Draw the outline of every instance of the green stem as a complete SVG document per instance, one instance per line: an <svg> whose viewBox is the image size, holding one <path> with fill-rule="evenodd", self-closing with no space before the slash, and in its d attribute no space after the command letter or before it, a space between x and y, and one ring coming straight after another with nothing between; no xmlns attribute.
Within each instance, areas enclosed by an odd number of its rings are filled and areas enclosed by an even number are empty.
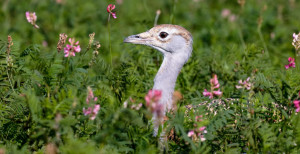
<svg viewBox="0 0 300 154"><path fill-rule="evenodd" d="M243 34L241 28L238 28L238 31L239 37L243 47L243 51L245 51L246 47L245 42L243 38Z"/></svg>
<svg viewBox="0 0 300 154"><path fill-rule="evenodd" d="M7 74L10 85L13 91L14 92L15 92L13 87L11 79L10 80L11 76L9 75L8 66L7 68Z"/></svg>
<svg viewBox="0 0 300 154"><path fill-rule="evenodd" d="M109 36L108 34L109 40L109 47L110 55L111 67L112 65L112 57L111 46L111 42L110 33L111 35L110 30L110 21L109 23L110 19L110 13L108 19L108 25L107 23L108 27Z"/></svg>
<svg viewBox="0 0 300 154"><path fill-rule="evenodd" d="M67 57L63 57L62 62L63 63L65 68L62 70L62 72L59 77L59 88L61 88L63 83L66 79L67 74L69 71L69 65L70 55L69 57L65 58Z"/></svg>
<svg viewBox="0 0 300 154"><path fill-rule="evenodd" d="M299 71L298 65L299 67L300 65L299 66L300 63L300 59L297 57L299 57L299 53L297 49L295 51L295 61L296 65L295 63L296 67L296 70Z"/></svg>
<svg viewBox="0 0 300 154"><path fill-rule="evenodd" d="M176 10L176 4L178 0L173 0L172 15L171 13L170 19L170 23L173 24L174 24L174 13Z"/></svg>
<svg viewBox="0 0 300 154"><path fill-rule="evenodd" d="M239 15L237 19L237 22L235 22L235 27L237 28L239 37L242 44L243 50L244 51L246 50L246 46L245 42L243 38L243 31L242 33L243 21L242 19L243 15L243 8L242 6L239 12Z"/></svg>
<svg viewBox="0 0 300 154"><path fill-rule="evenodd" d="M154 26L156 26L159 18L160 14L156 13L156 16L154 22Z"/></svg>
<svg viewBox="0 0 300 154"><path fill-rule="evenodd" d="M148 9L146 2L146 0L143 0L143 5L147 14L150 19L151 17L151 16Z"/></svg>
<svg viewBox="0 0 300 154"><path fill-rule="evenodd" d="M265 52L266 50L266 54L269 58L269 54L267 46L264 39L261 31L261 27L259 25L258 29L258 33L261 41L263 44Z"/></svg>

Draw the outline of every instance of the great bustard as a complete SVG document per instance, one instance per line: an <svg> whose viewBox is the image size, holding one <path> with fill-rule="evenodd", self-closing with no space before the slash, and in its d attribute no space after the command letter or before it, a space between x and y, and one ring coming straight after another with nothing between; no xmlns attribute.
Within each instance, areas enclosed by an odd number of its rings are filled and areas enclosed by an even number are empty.
<svg viewBox="0 0 300 154"><path fill-rule="evenodd" d="M172 98L174 90L177 77L180 71L189 58L192 52L192 46L193 40L191 35L189 31L180 26L176 25L166 24L158 25L145 32L136 35L132 35L126 38L125 38L124 42L129 43L146 45L158 50L163 54L164 58L158 72L155 76L153 90L162 90L162 96L159 103L163 104L164 114L168 110L172 110ZM154 136L157 132L157 128L155 128Z"/></svg>

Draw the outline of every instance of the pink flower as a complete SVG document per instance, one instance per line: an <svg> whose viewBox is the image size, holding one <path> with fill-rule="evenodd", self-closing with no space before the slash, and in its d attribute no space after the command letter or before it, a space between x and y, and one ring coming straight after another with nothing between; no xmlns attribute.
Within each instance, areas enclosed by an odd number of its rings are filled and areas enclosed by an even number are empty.
<svg viewBox="0 0 300 154"><path fill-rule="evenodd" d="M296 112L299 112L300 110L300 100L294 100L293 102L296 109ZM300 90L298 93L298 94L300 98Z"/></svg>
<svg viewBox="0 0 300 154"><path fill-rule="evenodd" d="M100 111L100 106L98 103L96 106L95 104L92 114L93 115L89 118L92 120L94 120L95 119L97 114L98 114L99 109Z"/></svg>
<svg viewBox="0 0 300 154"><path fill-rule="evenodd" d="M296 34L295 32L293 35L293 40L292 44L295 48L297 51L300 47L300 36L299 38L300 34L300 33Z"/></svg>
<svg viewBox="0 0 300 154"><path fill-rule="evenodd" d="M90 107L86 110L87 109L83 108L83 112L85 116L90 115L90 119L93 120L97 117L96 116L98 113L100 109L100 105L99 104L95 104L97 105L94 105L94 107Z"/></svg>
<svg viewBox="0 0 300 154"><path fill-rule="evenodd" d="M131 102L128 103L128 100L127 100L123 103L123 107L126 108L127 108L128 105L129 103L132 104L130 107L132 109L136 110L140 110L140 108L144 105L141 103L136 103L136 100L131 98L130 96L129 101Z"/></svg>
<svg viewBox="0 0 300 154"><path fill-rule="evenodd" d="M206 140L207 139L203 136L205 135L200 135L200 139L202 142Z"/></svg>
<svg viewBox="0 0 300 154"><path fill-rule="evenodd" d="M206 140L206 139L203 134L206 133L207 133L206 128L205 126L199 128L198 129L196 128L192 130L189 131L187 135L189 136L187 137L193 137L193 139L197 140L198 136L200 138L200 142L201 140L202 142Z"/></svg>
<svg viewBox="0 0 300 154"><path fill-rule="evenodd" d="M138 103L140 104L133 104L131 107L131 109L138 110L142 107L142 103Z"/></svg>
<svg viewBox="0 0 300 154"><path fill-rule="evenodd" d="M203 95L210 98L211 100L213 98L213 94L210 92L208 92L205 88L203 94Z"/></svg>
<svg viewBox="0 0 300 154"><path fill-rule="evenodd" d="M250 90L253 84L248 81L250 81L250 77L248 77L245 81L239 80L239 84L241 85L236 85L237 90L238 89L245 88L248 90Z"/></svg>
<svg viewBox="0 0 300 154"><path fill-rule="evenodd" d="M209 99L211 99L215 96L221 96L222 94L222 93L219 88L220 86L219 81L218 83L217 75L214 74L212 79L210 79L211 89L211 91L206 91L208 90L204 89L203 95L207 97L209 97ZM217 92L215 89L218 89Z"/></svg>
<svg viewBox="0 0 300 154"><path fill-rule="evenodd" d="M91 120L94 120L100 109L100 105L99 104L95 104L94 107L88 107L87 109L83 108L83 112L85 116L88 116L89 115ZM92 90L89 86L88 88L88 92L86 100L87 105L92 99L95 103L98 99L96 96L95 98Z"/></svg>
<svg viewBox="0 0 300 154"><path fill-rule="evenodd" d="M236 19L237 18L236 15L232 14L234 15L230 15L229 17L229 21L234 22Z"/></svg>
<svg viewBox="0 0 300 154"><path fill-rule="evenodd" d="M86 103L89 104L90 100L94 99L94 101L97 101L97 97L94 98L94 95L92 89L88 86L87 90L88 88L88 94L86 99Z"/></svg>
<svg viewBox="0 0 300 154"><path fill-rule="evenodd" d="M234 13L233 15L229 9L223 9L221 14L222 18L227 19L231 22L234 22L236 19L237 17Z"/></svg>
<svg viewBox="0 0 300 154"><path fill-rule="evenodd" d="M295 59L291 57L289 57L288 60L289 64L284 66L286 67L285 68L287 69L291 67L295 68Z"/></svg>
<svg viewBox="0 0 300 154"><path fill-rule="evenodd" d="M199 131L203 131L207 128L204 126L202 127L201 128L200 126Z"/></svg>
<svg viewBox="0 0 300 154"><path fill-rule="evenodd" d="M300 100L294 100L293 102L296 109L296 112L299 112L300 110Z"/></svg>
<svg viewBox="0 0 300 154"><path fill-rule="evenodd" d="M116 15L116 13L115 12L111 12L115 9L115 5L111 4L110 3L107 7L107 12L113 16L113 18L117 18Z"/></svg>
<svg viewBox="0 0 300 154"><path fill-rule="evenodd" d="M196 116L195 119L195 121L199 122L202 121L202 117L203 117L201 114L200 116Z"/></svg>
<svg viewBox="0 0 300 154"><path fill-rule="evenodd" d="M117 4L121 5L123 2L123 0L116 0Z"/></svg>
<svg viewBox="0 0 300 154"><path fill-rule="evenodd" d="M137 110L139 110L142 106L144 104L140 103L134 108Z"/></svg>
<svg viewBox="0 0 300 154"><path fill-rule="evenodd" d="M300 47L300 36L299 38L300 34L300 33L296 34L297 33L293 33L293 40L292 44L295 48L297 51Z"/></svg>
<svg viewBox="0 0 300 154"><path fill-rule="evenodd" d="M67 44L65 48L64 49L65 57L74 56L75 56L75 52L77 52L77 53L81 51L80 44L79 46L79 42L78 40L75 44L75 39L73 38L69 38L69 40L70 44Z"/></svg>
<svg viewBox="0 0 300 154"><path fill-rule="evenodd" d="M219 90L217 91L213 91L213 95L216 96L221 96L222 94L223 93Z"/></svg>
<svg viewBox="0 0 300 154"><path fill-rule="evenodd" d="M44 40L42 43L43 46L46 47L48 46L48 42Z"/></svg>
<svg viewBox="0 0 300 154"><path fill-rule="evenodd" d="M37 17L34 11L32 14L32 12L28 12L28 10L25 14L28 22L32 24L37 20Z"/></svg>
<svg viewBox="0 0 300 154"><path fill-rule="evenodd" d="M298 35L295 33L293 33L293 40L296 40L294 41L298 40Z"/></svg>
<svg viewBox="0 0 300 154"><path fill-rule="evenodd" d="M148 94L145 96L146 106L152 113L154 116L154 117L158 118L159 122L162 122L164 114L163 109L164 111L163 104L159 103L159 99L160 100L162 95L162 91L158 90L149 90Z"/></svg>
<svg viewBox="0 0 300 154"><path fill-rule="evenodd" d="M228 17L231 13L232 12L228 9L223 9L221 15L224 19L225 18Z"/></svg>
<svg viewBox="0 0 300 154"><path fill-rule="evenodd" d="M62 4L62 1L64 0L56 0L57 5L58 4Z"/></svg>
<svg viewBox="0 0 300 154"><path fill-rule="evenodd" d="M160 100L162 93L162 91L158 90L149 90L147 95L145 97L146 103L148 104L152 102L158 102Z"/></svg>
<svg viewBox="0 0 300 154"><path fill-rule="evenodd" d="M194 131L195 130L190 130L187 135L189 137L193 136L195 134Z"/></svg>
<svg viewBox="0 0 300 154"><path fill-rule="evenodd" d="M217 77L218 76L214 74L212 79L210 81L211 84L214 89L219 88L220 85L219 84Z"/></svg>
<svg viewBox="0 0 300 154"><path fill-rule="evenodd" d="M92 113L92 108L90 106L87 110L84 108L83 107L83 112L85 116L86 116Z"/></svg>
<svg viewBox="0 0 300 154"><path fill-rule="evenodd" d="M25 13L27 21L31 24L36 28L39 28L38 24L37 26L36 23L37 17L35 12L28 12L28 11Z"/></svg>

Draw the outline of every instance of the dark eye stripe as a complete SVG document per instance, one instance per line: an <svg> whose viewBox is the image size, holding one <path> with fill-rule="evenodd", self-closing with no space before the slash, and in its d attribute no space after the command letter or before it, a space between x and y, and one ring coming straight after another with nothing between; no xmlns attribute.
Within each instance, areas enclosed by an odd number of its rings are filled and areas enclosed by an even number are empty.
<svg viewBox="0 0 300 154"><path fill-rule="evenodd" d="M168 33L164 32L162 32L158 35L162 38L166 38L168 35Z"/></svg>

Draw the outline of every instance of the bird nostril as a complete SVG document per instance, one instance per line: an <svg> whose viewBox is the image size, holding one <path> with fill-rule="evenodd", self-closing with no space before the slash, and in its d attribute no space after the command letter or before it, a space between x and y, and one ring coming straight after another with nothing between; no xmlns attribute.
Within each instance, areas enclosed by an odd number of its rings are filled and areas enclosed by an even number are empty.
<svg viewBox="0 0 300 154"><path fill-rule="evenodd" d="M133 36L136 38L141 38L137 35Z"/></svg>

